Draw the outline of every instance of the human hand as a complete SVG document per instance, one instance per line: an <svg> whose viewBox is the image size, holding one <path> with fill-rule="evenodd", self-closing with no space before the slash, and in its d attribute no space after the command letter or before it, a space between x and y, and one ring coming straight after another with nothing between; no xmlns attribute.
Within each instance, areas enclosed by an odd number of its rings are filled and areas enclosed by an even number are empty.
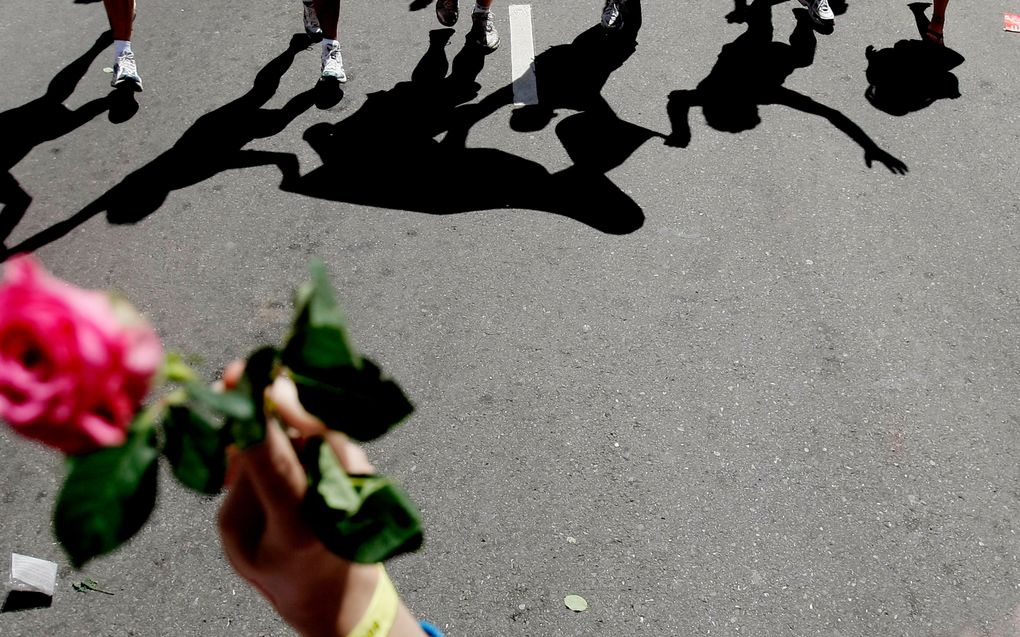
<svg viewBox="0 0 1020 637"><path fill-rule="evenodd" d="M219 525L225 553L236 571L257 589L289 624L305 637L342 637L350 634L369 606L383 572L380 566L356 564L347 561L328 551L301 517L301 504L307 488L307 478L294 447L311 436L321 436L327 441L345 470L353 474L371 474L375 471L362 449L337 432L327 431L321 422L302 408L293 382L281 375L267 390L266 397L272 408L264 441L245 450L232 453L228 470L229 492L220 509ZM425 635L402 603L398 603L396 617L389 636L398 637ZM224 384L228 389L238 384L244 365L235 362L224 371ZM287 432L276 423L276 417L287 427Z"/></svg>

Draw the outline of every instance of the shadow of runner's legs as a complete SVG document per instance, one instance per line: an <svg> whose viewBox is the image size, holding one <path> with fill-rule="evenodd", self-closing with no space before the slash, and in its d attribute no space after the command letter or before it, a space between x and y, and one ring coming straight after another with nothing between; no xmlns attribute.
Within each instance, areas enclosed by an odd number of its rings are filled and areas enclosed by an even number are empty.
<svg viewBox="0 0 1020 637"><path fill-rule="evenodd" d="M101 52L113 44L113 39L110 31L106 31L99 35L91 47L81 56L59 71L50 83L47 90L46 97L57 102L64 102L73 92L80 81Z"/></svg>
<svg viewBox="0 0 1020 637"><path fill-rule="evenodd" d="M31 196L21 188L16 179L9 173L0 174L0 202L3 206L0 210L0 260L6 259L6 251L5 242L23 217L32 200Z"/></svg>
<svg viewBox="0 0 1020 637"><path fill-rule="evenodd" d="M48 85L45 94L32 101L4 112L0 114L0 165L5 171L0 180L0 250L3 251L3 244L23 218L33 199L9 172L12 168L41 143L59 138L90 121L109 107L109 98L96 98L71 111L62 103L71 96L84 75L101 52L113 42L108 31L101 34L87 51L58 71Z"/></svg>
<svg viewBox="0 0 1020 637"><path fill-rule="evenodd" d="M105 211L110 223L136 223L161 207L170 192L191 186L228 169L253 166L255 161L260 158L289 170L290 162L280 154L247 152L242 148L255 139L269 137L280 132L294 119L310 107L314 100L314 88L296 95L281 109L262 109L263 105L276 94L282 76L290 67L296 53L305 48L305 36L295 36L286 50L268 63L257 74L252 87L246 94L200 117L171 148L130 174L94 201L72 216L30 237L13 249L24 250L36 249L61 237L93 216Z"/></svg>

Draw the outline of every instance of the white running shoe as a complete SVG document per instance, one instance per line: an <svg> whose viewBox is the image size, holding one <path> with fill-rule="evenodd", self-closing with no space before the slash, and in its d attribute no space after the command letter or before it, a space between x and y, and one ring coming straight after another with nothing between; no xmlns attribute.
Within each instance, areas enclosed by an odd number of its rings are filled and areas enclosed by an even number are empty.
<svg viewBox="0 0 1020 637"><path fill-rule="evenodd" d="M333 79L340 83L345 83L347 79L339 46L330 45L323 46L321 78L326 79Z"/></svg>
<svg viewBox="0 0 1020 637"><path fill-rule="evenodd" d="M818 22L831 22L834 20L835 16L829 5L828 0L812 0L810 7L810 14L813 19Z"/></svg>
<svg viewBox="0 0 1020 637"><path fill-rule="evenodd" d="M622 27L624 22L622 14L623 4L623 0L606 0L601 20L602 27L608 30L618 30Z"/></svg>
<svg viewBox="0 0 1020 637"><path fill-rule="evenodd" d="M138 74L133 52L128 50L115 59L111 81L111 87L130 86L137 92L141 92L143 90L140 76Z"/></svg>
<svg viewBox="0 0 1020 637"><path fill-rule="evenodd" d="M469 41L489 52L495 51L498 47L500 43L499 35L494 25L494 19L491 11L474 11L472 14L472 28L468 36Z"/></svg>
<svg viewBox="0 0 1020 637"><path fill-rule="evenodd" d="M323 32L313 5L311 1L306 2L302 1L303 11L304 28L307 35L314 41L321 41L323 38Z"/></svg>

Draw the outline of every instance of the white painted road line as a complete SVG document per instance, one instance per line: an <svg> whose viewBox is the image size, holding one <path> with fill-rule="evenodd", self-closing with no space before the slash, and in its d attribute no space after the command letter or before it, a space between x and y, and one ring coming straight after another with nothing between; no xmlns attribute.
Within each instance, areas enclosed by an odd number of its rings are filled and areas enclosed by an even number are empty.
<svg viewBox="0 0 1020 637"><path fill-rule="evenodd" d="M534 45L530 5L509 5L512 74L514 105L519 106L538 104L537 86L534 67Z"/></svg>

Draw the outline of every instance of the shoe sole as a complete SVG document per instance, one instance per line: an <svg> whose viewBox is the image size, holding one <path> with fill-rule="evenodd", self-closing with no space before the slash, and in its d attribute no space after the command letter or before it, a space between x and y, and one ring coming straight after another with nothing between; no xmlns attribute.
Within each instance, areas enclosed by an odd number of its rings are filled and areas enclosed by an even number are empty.
<svg viewBox="0 0 1020 637"><path fill-rule="evenodd" d="M130 89L134 92L143 92L143 88L140 80L136 80L124 78L116 82L111 82L111 87L118 89Z"/></svg>
<svg viewBox="0 0 1020 637"><path fill-rule="evenodd" d="M320 42L324 38L324 34L322 30L312 31L305 27L305 32L308 37L314 42Z"/></svg>
<svg viewBox="0 0 1020 637"><path fill-rule="evenodd" d="M346 83L348 79L346 75L342 76L330 74L323 74L320 76L320 80L335 81L341 84Z"/></svg>

